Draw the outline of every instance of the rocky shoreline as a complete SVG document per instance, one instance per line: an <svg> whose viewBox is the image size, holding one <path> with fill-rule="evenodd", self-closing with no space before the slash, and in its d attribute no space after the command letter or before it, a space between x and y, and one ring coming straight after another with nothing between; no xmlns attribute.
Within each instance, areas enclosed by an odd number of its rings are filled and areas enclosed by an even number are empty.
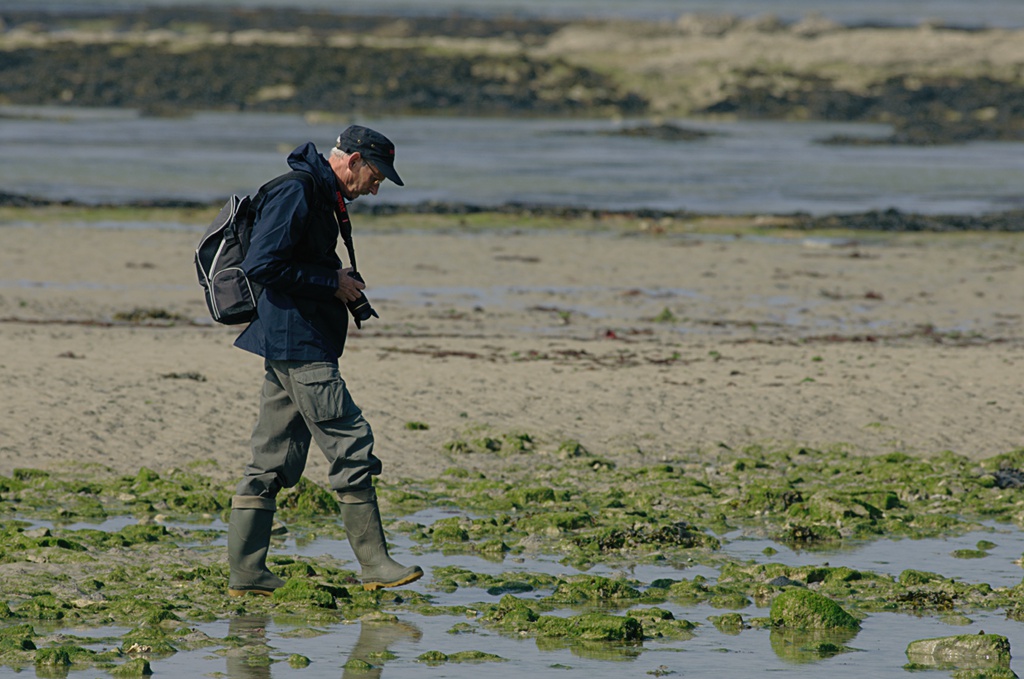
<svg viewBox="0 0 1024 679"><path fill-rule="evenodd" d="M1024 231L1024 210L1012 210L974 215L966 214L928 215L890 209L841 214L817 215L798 213L786 215L732 216L731 219L766 220L776 226L797 231L858 230L897 233L932 232L994 232L1014 233ZM463 215L486 214L526 216L532 218L564 219L567 223L576 220L599 220L615 218L662 223L680 222L701 217L722 217L718 215L703 215L685 210L665 210L651 209L614 211L581 207L515 203L493 206L431 201L412 204L363 203L351 205L352 212L378 216L407 214L414 215ZM86 207L91 209L117 207L129 209L213 209L219 206L204 202L174 199L137 201L104 205L0 192L0 208Z"/></svg>
<svg viewBox="0 0 1024 679"><path fill-rule="evenodd" d="M513 19L372 17L285 10L229 10L154 8L106 15L0 12L0 104L132 107L153 115L181 115L193 110L300 111L346 111L364 114L510 115L651 117L690 116L878 122L891 124L893 133L884 138L832 138L832 144L942 144L976 140L1024 140L1024 41L1018 31L961 29L930 26L912 28L844 27L819 20L787 24L767 18L744 21L731 17L684 17L669 23L566 21Z"/></svg>

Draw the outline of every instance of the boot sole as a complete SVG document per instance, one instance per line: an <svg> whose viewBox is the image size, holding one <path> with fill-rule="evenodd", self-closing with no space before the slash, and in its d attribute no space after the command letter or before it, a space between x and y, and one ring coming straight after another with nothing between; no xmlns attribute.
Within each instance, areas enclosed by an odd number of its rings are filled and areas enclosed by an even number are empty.
<svg viewBox="0 0 1024 679"><path fill-rule="evenodd" d="M396 581L387 583L379 582L364 582L363 587L365 591L374 591L383 588L388 588L401 586L415 581L419 579L423 576L423 572L419 571Z"/></svg>
<svg viewBox="0 0 1024 679"><path fill-rule="evenodd" d="M241 597L249 595L269 597L273 595L273 590L255 589L234 589L228 588L228 597Z"/></svg>

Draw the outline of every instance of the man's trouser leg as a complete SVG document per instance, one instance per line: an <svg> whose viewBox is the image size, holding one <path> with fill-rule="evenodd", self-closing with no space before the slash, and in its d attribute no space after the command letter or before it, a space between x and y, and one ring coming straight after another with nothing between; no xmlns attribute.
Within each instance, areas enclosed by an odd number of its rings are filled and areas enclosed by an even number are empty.
<svg viewBox="0 0 1024 679"><path fill-rule="evenodd" d="M247 593L268 595L285 583L266 568L266 558L269 548L277 495L281 488L294 486L301 477L306 461L311 437L302 415L269 363L261 392L259 416L251 438L252 458L233 498L228 540L228 550L230 567L229 594L235 597Z"/></svg>
<svg viewBox="0 0 1024 679"><path fill-rule="evenodd" d="M370 590L407 584L422 576L423 572L418 566L404 567L389 556L372 479L381 472L381 462L373 453L374 438L369 424L351 397L335 364L307 364L289 372L289 380L282 379L299 405L314 440L329 462L329 483L341 500L341 515L350 543L362 569L362 581L365 588Z"/></svg>

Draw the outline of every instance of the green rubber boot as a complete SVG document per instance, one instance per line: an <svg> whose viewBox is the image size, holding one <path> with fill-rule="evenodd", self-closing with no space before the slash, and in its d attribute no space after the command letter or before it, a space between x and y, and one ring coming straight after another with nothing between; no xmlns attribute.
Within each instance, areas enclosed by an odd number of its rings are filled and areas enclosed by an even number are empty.
<svg viewBox="0 0 1024 679"><path fill-rule="evenodd" d="M270 596L274 590L283 586L286 582L268 570L266 561L276 505L275 499L247 496L233 496L232 509L228 533L228 552L230 571L228 594L234 598L248 594Z"/></svg>
<svg viewBox="0 0 1024 679"><path fill-rule="evenodd" d="M375 490L369 490L345 493L339 493L341 500L340 511L348 539L362 570L361 581L365 590L371 591L382 588L401 586L412 582L423 576L423 570L418 566L404 567L389 556L378 507Z"/></svg>

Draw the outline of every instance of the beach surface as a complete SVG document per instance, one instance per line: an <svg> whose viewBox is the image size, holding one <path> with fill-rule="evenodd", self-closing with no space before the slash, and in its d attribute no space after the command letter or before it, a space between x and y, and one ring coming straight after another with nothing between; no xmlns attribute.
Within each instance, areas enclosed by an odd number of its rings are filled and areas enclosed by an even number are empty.
<svg viewBox="0 0 1024 679"><path fill-rule="evenodd" d="M1022 254L1013 236L973 234L825 236L776 230L758 232L753 221L722 228L695 223L662 225L634 220L608 225L537 229L528 218L495 229L468 228L457 220L420 229L397 228L400 218L360 220L355 233L368 296L382 316L352 332L340 369L375 432L385 477L431 478L453 464L452 441L527 434L540 454L554 454L565 441L576 441L594 455L624 465L693 458L725 446L841 448L859 456L901 451L926 457L946 450L978 459L1018 449L1022 439L1019 411L1024 340L1017 291L1024 289ZM261 359L231 347L239 328L210 325L190 259L202 228L202 211L182 221L89 221L52 211L4 217L0 245L0 475L21 467L63 470L97 464L128 475L143 466L159 471L210 460L209 471L230 483L246 464L263 369ZM322 483L326 466L314 445L306 474ZM459 455L461 465L488 465L488 456Z"/></svg>

